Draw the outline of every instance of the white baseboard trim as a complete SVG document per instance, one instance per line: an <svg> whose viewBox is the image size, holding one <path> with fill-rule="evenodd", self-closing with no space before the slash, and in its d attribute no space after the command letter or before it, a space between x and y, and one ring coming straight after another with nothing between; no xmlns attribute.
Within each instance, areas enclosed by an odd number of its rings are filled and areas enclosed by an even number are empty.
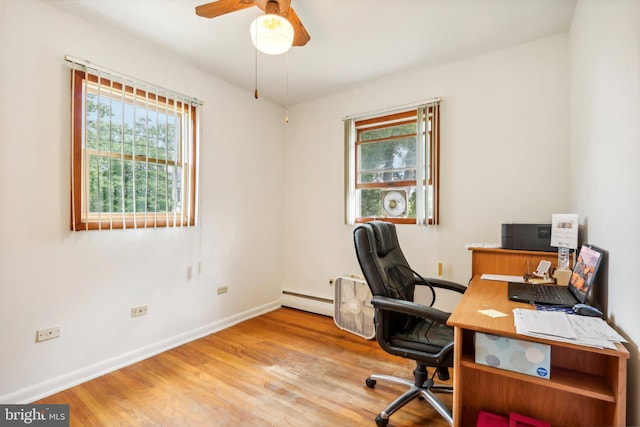
<svg viewBox="0 0 640 427"><path fill-rule="evenodd" d="M114 371L133 364L171 349L227 328L241 322L275 310L281 307L281 301L275 301L220 320L132 351L79 369L5 395L0 396L0 402L7 404L24 404L33 402Z"/></svg>
<svg viewBox="0 0 640 427"><path fill-rule="evenodd" d="M282 300L282 306L298 309L322 315L333 317L334 311L334 307L333 300L331 300L319 297L311 296L288 291L283 291Z"/></svg>

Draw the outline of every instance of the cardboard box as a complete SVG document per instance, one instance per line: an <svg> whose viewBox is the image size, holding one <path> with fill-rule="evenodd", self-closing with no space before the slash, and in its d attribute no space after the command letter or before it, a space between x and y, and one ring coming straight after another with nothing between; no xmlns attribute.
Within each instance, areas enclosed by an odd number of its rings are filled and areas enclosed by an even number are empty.
<svg viewBox="0 0 640 427"><path fill-rule="evenodd" d="M549 345L477 332L475 334L475 361L476 363L530 375L541 378L550 379L550 364L551 350Z"/></svg>

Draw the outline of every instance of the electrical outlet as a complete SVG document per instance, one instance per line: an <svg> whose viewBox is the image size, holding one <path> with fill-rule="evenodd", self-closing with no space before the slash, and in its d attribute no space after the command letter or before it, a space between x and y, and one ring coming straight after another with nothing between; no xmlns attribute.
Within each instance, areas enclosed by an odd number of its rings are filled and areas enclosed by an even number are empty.
<svg viewBox="0 0 640 427"><path fill-rule="evenodd" d="M192 268L190 265L187 269L187 275L186 273L187 280L191 280L192 278Z"/></svg>
<svg viewBox="0 0 640 427"><path fill-rule="evenodd" d="M147 306L137 306L139 307L135 307L131 308L131 317L137 317L141 316L146 315L148 310Z"/></svg>
<svg viewBox="0 0 640 427"><path fill-rule="evenodd" d="M56 326L51 328L38 330L37 329L36 342L39 342L55 338L58 338L60 335L60 326Z"/></svg>
<svg viewBox="0 0 640 427"><path fill-rule="evenodd" d="M217 287L217 294L219 295L224 294L228 292L228 288L227 286Z"/></svg>

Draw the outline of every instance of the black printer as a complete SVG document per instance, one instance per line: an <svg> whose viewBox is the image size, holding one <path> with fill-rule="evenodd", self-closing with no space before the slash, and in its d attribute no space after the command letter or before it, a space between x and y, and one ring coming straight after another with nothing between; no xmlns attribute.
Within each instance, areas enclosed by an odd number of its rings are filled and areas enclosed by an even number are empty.
<svg viewBox="0 0 640 427"><path fill-rule="evenodd" d="M557 251L557 248L550 246L551 236L551 223L504 223L501 227L501 248L508 249L540 251Z"/></svg>

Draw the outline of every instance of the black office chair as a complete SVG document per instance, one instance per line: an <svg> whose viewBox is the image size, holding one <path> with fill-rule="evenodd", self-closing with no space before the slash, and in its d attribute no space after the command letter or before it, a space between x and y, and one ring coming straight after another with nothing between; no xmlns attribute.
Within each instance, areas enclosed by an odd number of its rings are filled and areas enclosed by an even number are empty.
<svg viewBox="0 0 640 427"><path fill-rule="evenodd" d="M451 411L435 396L434 392L454 392L451 386L434 384L434 377L437 372L441 381L449 380L448 368L453 366L453 328L445 325L450 314L432 307L436 297L435 288L441 288L461 293L465 292L466 287L456 283L440 279L425 279L410 268L400 248L394 224L380 221L373 221L359 226L354 230L355 249L360 266L373 295L371 302L375 309L375 325L377 342L388 353L416 361L416 368L413 372L414 381L386 375L372 374L366 381L367 386L373 388L378 380L386 381L407 386L410 389L393 402L376 417L376 424L381 427L387 425L392 414L414 398L421 396L452 426L453 422ZM413 302L415 285L428 286L431 300L429 306ZM430 377L426 367L433 367L433 372Z"/></svg>

